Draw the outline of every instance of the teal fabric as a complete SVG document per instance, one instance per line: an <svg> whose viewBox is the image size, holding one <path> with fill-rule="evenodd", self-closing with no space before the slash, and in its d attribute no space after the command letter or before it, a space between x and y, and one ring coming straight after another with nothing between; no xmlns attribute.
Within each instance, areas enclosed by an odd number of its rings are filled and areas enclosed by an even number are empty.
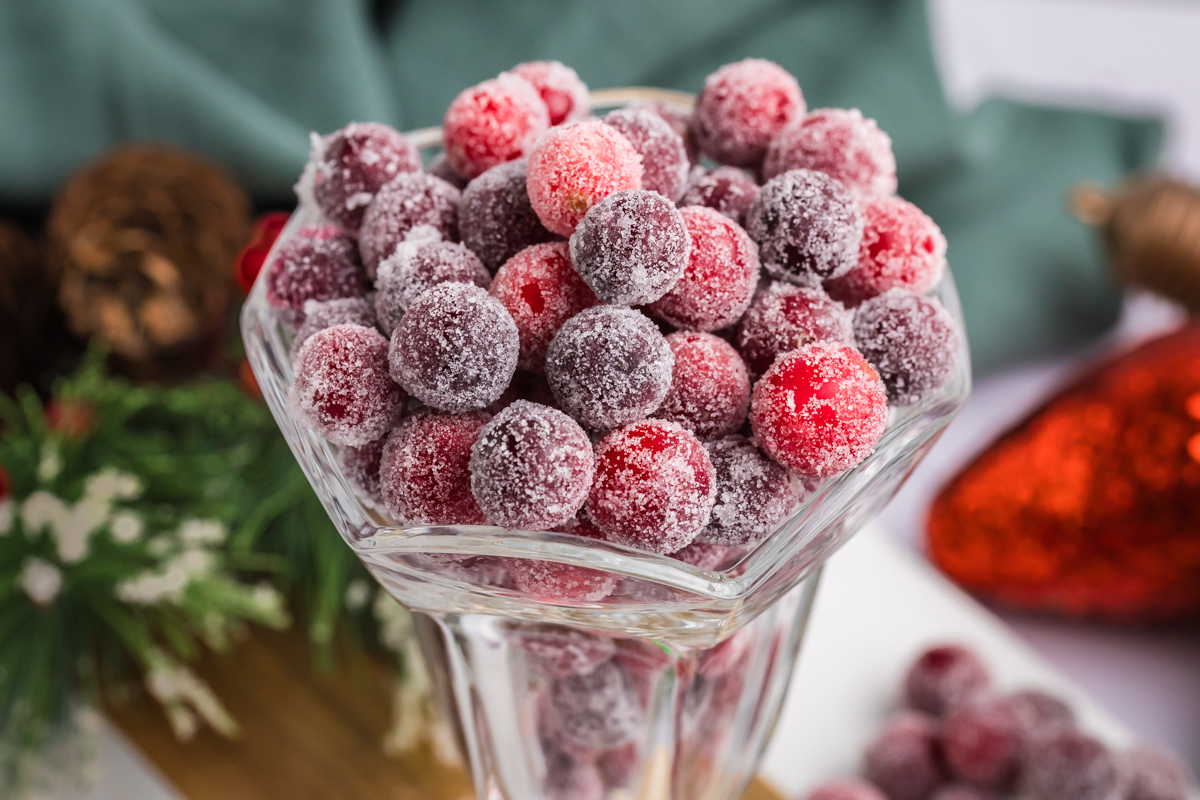
<svg viewBox="0 0 1200 800"><path fill-rule="evenodd" d="M810 106L857 106L887 129L894 140L902 192L942 224L964 302L976 365L983 369L1080 342L1112 324L1119 297L1104 273L1092 235L1066 214L1065 195L1077 180L1117 181L1126 171L1151 165L1161 136L1157 123L993 100L967 116L947 107L933 62L922 0L614 0L572 3L559 0L416 0L368 3L351 0L0 0L0 205L45 204L69 170L110 144L127 139L166 139L204 151L230 165L263 204L286 203L307 152L307 131L329 131L351 120L381 120L404 129L436 124L456 92L519 61L554 57L572 65L592 87L642 84L695 91L715 66L748 56L770 57L797 75Z"/></svg>

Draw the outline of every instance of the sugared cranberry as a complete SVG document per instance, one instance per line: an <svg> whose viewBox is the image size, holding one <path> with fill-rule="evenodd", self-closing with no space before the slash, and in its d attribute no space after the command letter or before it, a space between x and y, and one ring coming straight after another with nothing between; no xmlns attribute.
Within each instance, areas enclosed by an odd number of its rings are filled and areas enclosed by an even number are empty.
<svg viewBox="0 0 1200 800"><path fill-rule="evenodd" d="M412 173L421 171L420 154L414 145L392 127L378 123L353 123L320 139L315 139L311 160L313 165L313 196L326 216L349 230L358 230L366 207L380 188L402 173Z"/></svg>
<svg viewBox="0 0 1200 800"><path fill-rule="evenodd" d="M713 439L736 431L745 421L749 405L750 381L745 365L735 349L725 341L711 334L695 332L676 332L666 337L674 357L673 377L670 390L653 416L678 423L702 440Z"/></svg>
<svg viewBox="0 0 1200 800"><path fill-rule="evenodd" d="M556 409L518 399L494 417L482 430L473 448L471 461L472 489L481 508L492 523L504 527L531 530L543 530L564 524L573 519L586 500L593 476L593 456L591 443L586 433L573 419Z"/></svg>
<svg viewBox="0 0 1200 800"><path fill-rule="evenodd" d="M637 311L614 306L598 306L584 310L566 322L551 342L545 362L548 383L560 407L587 428L605 429L642 418L658 409L670 389L674 359L666 339L652 322Z"/></svg>
<svg viewBox="0 0 1200 800"><path fill-rule="evenodd" d="M442 151L428 165L426 169L427 173L445 181L461 191L468 185L468 180L457 172L450 164L446 154Z"/></svg>
<svg viewBox="0 0 1200 800"><path fill-rule="evenodd" d="M761 375L772 365L778 356L817 341L828 341L853 344L853 315L840 303L831 299L819 286L798 286L780 281L774 281L756 294L739 324L737 335L738 348L752 374Z"/></svg>
<svg viewBox="0 0 1200 800"><path fill-rule="evenodd" d="M699 149L692 126L692 114L674 106L655 101L640 101L631 105L631 107L648 109L665 120L683 140L690 163L694 165L699 161Z"/></svg>
<svg viewBox="0 0 1200 800"><path fill-rule="evenodd" d="M422 293L434 286L447 282L468 283L487 289L491 276L475 254L463 245L430 238L426 239L411 239L401 243L392 254L380 263L376 278L375 311L380 329L390 335L408 309Z"/></svg>
<svg viewBox="0 0 1200 800"><path fill-rule="evenodd" d="M989 687L991 679L982 661L972 651L957 645L946 644L932 647L923 652L910 667L903 684L903 699L906 706L936 717L942 716L953 707L970 699Z"/></svg>
<svg viewBox="0 0 1200 800"><path fill-rule="evenodd" d="M343 473L353 488L369 503L380 508L384 507L379 475L383 448L386 442L386 436L361 446L343 446L338 448L337 461Z"/></svg>
<svg viewBox="0 0 1200 800"><path fill-rule="evenodd" d="M547 754L546 775L544 786L545 797L549 800L602 800L604 793L604 782L595 764L585 760L581 760L564 751L553 750Z"/></svg>
<svg viewBox="0 0 1200 800"><path fill-rule="evenodd" d="M472 250L492 273L516 253L531 245L550 241L556 237L542 225L530 202L527 187L527 159L519 159L496 166L472 180L463 191L459 212L459 226L463 243Z"/></svg>
<svg viewBox="0 0 1200 800"><path fill-rule="evenodd" d="M323 301L332 299L363 296L367 286L362 266L352 237L343 230L333 226L303 227L294 237L282 244L276 254L267 277L267 297L270 304L287 312L290 319L298 325L304 321L303 306L309 300Z"/></svg>
<svg viewBox="0 0 1200 800"><path fill-rule="evenodd" d="M419 226L431 226L445 241L458 241L458 220L459 190L442 179L426 174L404 174L380 189L366 209L359 232L359 248L368 276L374 279L379 263L391 254L413 229Z"/></svg>
<svg viewBox="0 0 1200 800"><path fill-rule="evenodd" d="M825 108L815 110L784 128L771 140L763 165L763 175L767 180L793 169L810 169L828 174L861 196L892 195L897 189L896 166L889 136L877 126L875 120L864 117L858 109Z"/></svg>
<svg viewBox="0 0 1200 800"><path fill-rule="evenodd" d="M691 240L684 218L674 204L659 194L645 190L622 190L609 195L589 210L570 239L571 259L580 276L603 302L621 305L640 305L659 299L680 280L688 263Z"/></svg>
<svg viewBox="0 0 1200 800"><path fill-rule="evenodd" d="M627 138L611 127L597 120L567 124L551 129L538 143L529 158L527 186L532 206L545 227L551 231L566 236L571 235L589 209L609 194L624 189L640 189L642 177L641 157Z"/></svg>
<svg viewBox="0 0 1200 800"><path fill-rule="evenodd" d="M1130 777L1128 768L1100 741L1074 729L1066 729L1041 741L1027 755L1023 776L1024 790L1034 800L1123 800L1129 787Z"/></svg>
<svg viewBox="0 0 1200 800"><path fill-rule="evenodd" d="M299 350L294 364L295 378L288 394L287 407L292 417L334 444L360 446L384 436L401 417L406 395L389 377L387 362L387 341L376 330L356 325L338 325L313 334Z"/></svg>
<svg viewBox="0 0 1200 800"><path fill-rule="evenodd" d="M617 584L617 576L601 571L575 565L530 559L512 559L511 570L517 588L527 594L542 600L562 602L597 602L611 595Z"/></svg>
<svg viewBox="0 0 1200 800"><path fill-rule="evenodd" d="M636 776L641 762L641 749L638 742L631 742L623 746L606 750L598 759L596 765L607 788L619 788L628 786Z"/></svg>
<svg viewBox="0 0 1200 800"><path fill-rule="evenodd" d="M717 491L710 521L696 538L700 541L730 546L738 546L760 541L774 531L783 520L797 508L805 494L805 487L800 479L769 458L744 437L732 435L705 445L715 470Z"/></svg>
<svg viewBox="0 0 1200 800"><path fill-rule="evenodd" d="M841 344L818 342L780 356L755 386L751 406L750 419L756 442L777 462L809 478L825 478L855 466L870 454L883 433L887 418L887 401L885 389L877 374L855 349Z"/></svg>
<svg viewBox="0 0 1200 800"><path fill-rule="evenodd" d="M703 570L714 571L718 569L730 559L730 547L693 540L690 544L675 552L670 554L671 558L684 562Z"/></svg>
<svg viewBox="0 0 1200 800"><path fill-rule="evenodd" d="M548 110L550 126L586 119L591 112L587 86L579 77L575 70L556 60L525 62L512 68L511 72L527 80L538 92Z"/></svg>
<svg viewBox="0 0 1200 800"><path fill-rule="evenodd" d="M796 283L809 285L841 276L857 263L863 228L863 218L857 201L845 187L825 174L809 170L792 170L775 177L761 188L746 214L746 230L759 245L763 267L773 276Z"/></svg>
<svg viewBox="0 0 1200 800"><path fill-rule="evenodd" d="M932 395L942 388L953 378L958 360L959 336L956 324L938 300L898 289L893 289L860 305L855 315L854 328L855 340L862 353L878 372L887 388L889 400L896 405L912 405Z"/></svg>
<svg viewBox="0 0 1200 800"><path fill-rule="evenodd" d="M864 757L864 775L891 800L923 800L945 782L935 722L926 716L913 712L902 712L889 720L868 747Z"/></svg>
<svg viewBox="0 0 1200 800"><path fill-rule="evenodd" d="M643 169L642 188L659 193L673 202L679 200L686 185L690 164L684 140L662 116L647 108L641 107L630 107L615 110L604 116L601 121L613 127L625 136L641 156Z"/></svg>
<svg viewBox="0 0 1200 800"><path fill-rule="evenodd" d="M721 67L709 75L697 100L693 118L693 127L700 149L719 163L756 169L762 162L771 139L792 120L800 118L805 112L805 103L799 86L794 77L776 64L762 59L747 59Z"/></svg>
<svg viewBox="0 0 1200 800"><path fill-rule="evenodd" d="M700 442L693 435L676 424L658 420L643 420L611 431L596 446L596 473L587 503L588 515L611 541L659 553L672 553L689 544L708 521L715 494L715 476L712 465Z"/></svg>
<svg viewBox="0 0 1200 800"><path fill-rule="evenodd" d="M1144 747L1136 747L1124 754L1124 760L1130 776L1129 788L1124 800L1187 800L1195 795L1197 785L1187 766L1172 754L1156 749Z"/></svg>
<svg viewBox="0 0 1200 800"><path fill-rule="evenodd" d="M951 772L958 778L973 785L1002 790L1011 785L1017 774L1023 751L1023 739L1020 719L1005 697L990 697L960 704L950 709L944 720L942 737L945 760Z"/></svg>
<svg viewBox="0 0 1200 800"><path fill-rule="evenodd" d="M700 206L690 206L679 210L691 239L687 265L682 276L664 295L649 306L650 313L678 328L707 331L719 330L738 321L749 305L759 278L759 260L757 250L752 240L738 224L718 211Z"/></svg>
<svg viewBox="0 0 1200 800"><path fill-rule="evenodd" d="M511 73L503 73L496 78L484 81L463 91L452 101L443 118L443 146L450 164L456 172L470 179L499 164L526 156L549 125L548 110L537 90L529 81Z"/></svg>
<svg viewBox="0 0 1200 800"><path fill-rule="evenodd" d="M381 492L388 512L405 525L486 525L487 520L471 492L469 464L472 445L489 418L483 411L456 415L435 413L422 408L407 419L390 434L382 452L380 471Z"/></svg>
<svg viewBox="0 0 1200 800"><path fill-rule="evenodd" d="M710 171L699 167L694 170L679 202L679 206L701 206L711 208L729 217L739 224L743 224L746 213L760 189L752 177L741 169L730 167L719 167Z"/></svg>
<svg viewBox="0 0 1200 800"><path fill-rule="evenodd" d="M1022 736L1026 747L1036 746L1036 742L1048 735L1073 726L1075 722L1075 714L1068 704L1059 698L1038 690L1023 690L1007 696L1007 702L1017 716L1021 726Z"/></svg>
<svg viewBox="0 0 1200 800"><path fill-rule="evenodd" d="M366 327L375 327L376 319L372 303L365 297L347 297L327 300L307 300L303 306L304 321L297 330L291 345L293 357L308 338L318 331L341 324L351 324Z"/></svg>
<svg viewBox="0 0 1200 800"><path fill-rule="evenodd" d="M854 779L843 779L823 783L807 795L807 800L888 800L888 798L872 785L866 782Z"/></svg>
<svg viewBox="0 0 1200 800"><path fill-rule="evenodd" d="M550 697L558 728L567 738L583 746L599 748L612 748L635 740L641 727L643 716L636 694L627 681L623 672L614 662L609 661L582 675L573 675L556 679L551 688Z"/></svg>
<svg viewBox="0 0 1200 800"><path fill-rule="evenodd" d="M526 654L529 660L540 672L553 677L587 674L612 658L616 651L616 645L610 637L561 626L544 625L540 626L521 627L514 632L513 639Z"/></svg>
<svg viewBox="0 0 1200 800"><path fill-rule="evenodd" d="M400 321L391 340L389 360L392 377L411 394L433 408L450 412L460 412L485 407L499 398L515 372L519 343L516 325L504 307L484 290L471 284L443 283L424 292L409 308Z"/></svg>
<svg viewBox="0 0 1200 800"><path fill-rule="evenodd" d="M922 295L935 287L942 277L946 264L946 241L938 226L915 205L896 197L875 198L863 206L864 229L856 263L846 274L828 282L827 289L830 294L849 305L855 305L893 288L902 288Z"/></svg>

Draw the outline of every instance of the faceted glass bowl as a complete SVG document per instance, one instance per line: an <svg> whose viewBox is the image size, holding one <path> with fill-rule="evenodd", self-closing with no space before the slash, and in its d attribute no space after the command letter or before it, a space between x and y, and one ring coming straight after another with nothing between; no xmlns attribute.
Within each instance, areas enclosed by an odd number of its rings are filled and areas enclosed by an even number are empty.
<svg viewBox="0 0 1200 800"><path fill-rule="evenodd" d="M241 324L249 361L268 405L303 470L343 538L391 595L405 606L426 616L421 625L423 649L442 699L456 725L480 797L526 800L543 797L586 798L625 795L721 800L736 797L752 775L783 697L822 562L884 507L964 403L970 389L970 368L960 304L949 270L935 292L959 326L961 346L956 373L943 389L919 404L890 410L887 429L874 452L855 468L817 485L797 511L757 547L732 549L708 570L666 556L567 534L476 526L401 526L358 497L337 463L335 447L288 417L284 402L292 377L289 327L266 299L266 278L278 248L303 226L321 222L319 212L303 206L291 217L243 307ZM519 592L508 575L508 559L534 559L606 572L613 576L614 593L594 602L552 600ZM594 107L601 110L641 101L660 102L686 113L691 96L654 89L615 89L591 94ZM440 129L424 129L407 135L429 157L440 147ZM576 707L584 696L596 696L593 709Z"/></svg>

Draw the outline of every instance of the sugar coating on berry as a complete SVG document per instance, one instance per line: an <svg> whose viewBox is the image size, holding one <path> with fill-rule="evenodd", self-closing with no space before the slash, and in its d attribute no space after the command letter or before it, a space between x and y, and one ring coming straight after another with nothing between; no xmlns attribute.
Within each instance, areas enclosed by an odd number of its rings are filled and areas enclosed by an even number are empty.
<svg viewBox="0 0 1200 800"><path fill-rule="evenodd" d="M294 365L295 378L288 392L287 408L294 420L314 430L329 441L339 445L363 445L385 435L399 419L404 409L405 393L389 377L387 363L387 341L374 329L353 325L339 325L314 333L299 350Z"/></svg>
<svg viewBox="0 0 1200 800"><path fill-rule="evenodd" d="M840 303L832 299L818 286L799 286L781 281L772 281L767 287L757 292L738 326L737 335L738 348L752 374L760 375L767 371L779 355L817 341L827 341L853 344L853 315Z"/></svg>
<svg viewBox="0 0 1200 800"><path fill-rule="evenodd" d="M953 707L968 700L990 687L991 678L983 663L975 653L959 645L945 644L931 647L919 655L907 672L903 686L903 702L908 707L936 717L942 716Z"/></svg>
<svg viewBox="0 0 1200 800"><path fill-rule="evenodd" d="M518 399L494 417L483 429L473 447L471 462L472 489L481 508L493 524L509 528L537 531L562 525L573 519L586 500L593 476L593 456L590 439L578 423L558 409Z"/></svg>
<svg viewBox="0 0 1200 800"><path fill-rule="evenodd" d="M547 379L559 407L589 429L605 429L643 418L658 409L670 389L674 360L669 344L653 322L637 311L614 306L598 306L582 311L563 324L548 348L545 364Z"/></svg>
<svg viewBox="0 0 1200 800"><path fill-rule="evenodd" d="M375 327L376 321L373 303L366 297L346 297L327 300L306 300L303 306L304 321L297 330L292 342L291 351L294 356L306 340L313 334L321 330L341 324L351 324L366 327Z"/></svg>
<svg viewBox="0 0 1200 800"><path fill-rule="evenodd" d="M555 680L551 688L550 697L559 730L572 741L588 747L610 748L622 745L636 738L642 725L643 715L635 693L616 663L609 661L582 675L572 675Z"/></svg>
<svg viewBox="0 0 1200 800"><path fill-rule="evenodd" d="M795 475L763 454L753 443L741 436L732 435L706 444L706 449L714 467L717 490L710 521L697 537L698 541L734 546L749 544L766 538L798 507L806 492L803 482Z"/></svg>
<svg viewBox="0 0 1200 800"><path fill-rule="evenodd" d="M863 230L863 217L857 201L849 191L837 181L822 173L802 169L786 172L774 178L762 187L746 214L746 230L759 245L763 266L773 276L790 282L809 285L841 276L850 270L857 262Z"/></svg>
<svg viewBox="0 0 1200 800"><path fill-rule="evenodd" d="M679 201L679 206L701 206L711 208L732 219L740 225L744 223L746 213L758 193L759 188L752 176L740 169L732 167L720 167L710 170L698 167L692 171L683 194Z"/></svg>
<svg viewBox="0 0 1200 800"><path fill-rule="evenodd" d="M412 395L433 408L454 413L485 407L499 398L515 373L519 344L517 327L503 306L480 287L463 283L442 283L424 292L408 309L397 326L391 340L389 358L392 378Z"/></svg>
<svg viewBox="0 0 1200 800"><path fill-rule="evenodd" d="M716 210L693 205L679 210L692 241L685 272L668 292L649 306L650 313L676 327L695 330L711 331L726 327L738 321L749 305L758 282L760 265L757 248L741 226Z"/></svg>
<svg viewBox="0 0 1200 800"><path fill-rule="evenodd" d="M694 165L700 160L699 149L692 126L692 113L682 110L678 107L655 101L636 101L628 107L648 110L659 116L670 125L675 132L683 139L689 162Z"/></svg>
<svg viewBox="0 0 1200 800"><path fill-rule="evenodd" d="M896 164L890 138L872 119L864 117L858 109L825 108L814 110L778 132L769 145L763 165L763 175L767 180L793 169L810 169L830 175L861 196L893 195L897 189Z"/></svg>
<svg viewBox="0 0 1200 800"><path fill-rule="evenodd" d="M641 156L643 169L642 189L657 192L673 202L678 201L682 195L687 182L690 164L683 138L662 116L647 108L641 107L629 107L611 111L602 118L603 122L613 127L625 136Z"/></svg>
<svg viewBox="0 0 1200 800"><path fill-rule="evenodd" d="M445 241L459 240L458 222L459 190L442 179L426 174L404 174L381 188L366 210L359 232L359 248L368 276L374 279L379 263L391 254L413 229L424 225L432 226Z"/></svg>
<svg viewBox="0 0 1200 800"><path fill-rule="evenodd" d="M944 757L951 773L971 785L1003 790L1010 785L1016 776L1024 749L1021 721L1005 697L990 697L962 703L950 709L943 722L942 737Z"/></svg>
<svg viewBox="0 0 1200 800"><path fill-rule="evenodd" d="M509 311L517 327L520 341L519 367L538 373L543 372L546 353L554 336L566 321L583 310L599 304L599 300L575 270L571 262L567 242L547 242L526 247L503 264L492 281L488 292Z"/></svg>
<svg viewBox="0 0 1200 800"><path fill-rule="evenodd" d="M391 334L405 313L421 294L432 287L447 282L468 283L486 289L491 281L491 276L477 256L462 244L442 241L438 239L409 239L398 245L394 252L380 263L376 277L375 312L381 330Z"/></svg>
<svg viewBox="0 0 1200 800"><path fill-rule="evenodd" d="M1027 746L1031 746L1042 737L1075 725L1075 714L1069 705L1061 699L1038 690L1022 690L1007 696L1006 702L1016 715L1020 723L1023 737Z"/></svg>
<svg viewBox="0 0 1200 800"><path fill-rule="evenodd" d="M571 260L582 278L602 301L619 305L640 305L659 299L678 282L687 267L691 240L683 216L673 203L658 193L637 189L613 192L588 211L570 239Z"/></svg>
<svg viewBox="0 0 1200 800"><path fill-rule="evenodd" d="M452 101L443 118L443 146L449 162L456 172L470 179L501 163L527 156L549 125L548 110L537 90L528 80L511 73L503 73L496 77L464 90Z"/></svg>
<svg viewBox="0 0 1200 800"><path fill-rule="evenodd" d="M872 199L863 206L864 227L857 262L846 274L829 282L826 288L833 295L853 306L893 288L900 288L923 294L934 288L941 279L946 265L946 241L939 227L915 205L896 196Z"/></svg>
<svg viewBox="0 0 1200 800"><path fill-rule="evenodd" d="M1123 755L1130 777L1126 800L1187 800L1195 795L1196 783L1187 766L1174 755L1158 749L1143 747L1135 747Z"/></svg>
<svg viewBox="0 0 1200 800"><path fill-rule="evenodd" d="M756 168L762 163L770 140L792 120L800 118L807 109L797 80L778 65L764 59L746 59L723 66L708 76L697 100L693 117L693 127L700 149L719 163L734 166Z"/></svg>
<svg viewBox="0 0 1200 800"><path fill-rule="evenodd" d="M267 280L267 299L272 306L292 312L290 317L298 324L303 322L303 306L309 300L326 300L349 297L360 297L366 292L367 285L363 269L352 237L342 229L334 226L314 226L300 229L295 236L281 244L273 260Z"/></svg>
<svg viewBox="0 0 1200 800"><path fill-rule="evenodd" d="M463 243L472 250L492 273L516 253L531 245L551 241L556 236L544 227L531 205L527 188L527 159L518 159L493 167L471 181L463 192L459 212L459 226Z"/></svg>
<svg viewBox="0 0 1200 800"><path fill-rule="evenodd" d="M1129 770L1109 748L1098 740L1076 730L1066 729L1041 741L1027 755L1022 778L1025 792L1033 800L1122 800L1126 795L1130 779Z"/></svg>
<svg viewBox="0 0 1200 800"><path fill-rule="evenodd" d="M610 126L597 120L566 124L552 129L544 135L530 155L527 178L527 188L532 206L545 227L551 231L566 236L570 236L590 208L615 191L642 188L642 171L641 156L626 137Z"/></svg>
<svg viewBox="0 0 1200 800"><path fill-rule="evenodd" d="M381 508L385 507L380 486L380 467L383 449L387 437L382 437L374 441L361 446L343 446L338 449L337 462L343 474L351 485L369 505Z"/></svg>
<svg viewBox="0 0 1200 800"><path fill-rule="evenodd" d="M708 521L715 496L716 484L713 466L699 440L677 424L661 420L642 420L611 431L596 446L596 471L587 506L588 516L610 541L658 553L673 553L688 545Z"/></svg>
<svg viewBox="0 0 1200 800"><path fill-rule="evenodd" d="M450 164L446 154L442 152L435 156L427 166L426 172L445 181L461 191L468 185L468 180L457 172Z"/></svg>
<svg viewBox="0 0 1200 800"><path fill-rule="evenodd" d="M877 374L855 349L835 343L817 342L780 356L755 386L751 403L750 421L757 444L776 461L808 478L827 478L856 465L871 453L885 430L888 409L886 391Z"/></svg>
<svg viewBox="0 0 1200 800"><path fill-rule="evenodd" d="M549 124L553 126L564 123L587 119L591 112L587 86L580 78L574 69L558 61L548 60L521 63L512 68L511 72L523 78L535 87L548 110Z"/></svg>
<svg viewBox="0 0 1200 800"><path fill-rule="evenodd" d="M715 571L719 569L729 560L731 548L720 545L693 540L690 544L671 554L671 558L681 561L702 570Z"/></svg>
<svg viewBox="0 0 1200 800"><path fill-rule="evenodd" d="M855 779L841 779L827 782L820 785L807 795L807 800L889 800L878 789L869 783Z"/></svg>
<svg viewBox="0 0 1200 800"><path fill-rule="evenodd" d="M745 421L749 407L750 381L745 365L735 349L727 342L712 334L697 332L675 332L666 337L674 357L671 387L659 408L654 413L655 417L678 423L702 440L717 438L736 431Z"/></svg>
<svg viewBox="0 0 1200 800"><path fill-rule="evenodd" d="M889 400L896 405L910 405L926 399L948 384L955 374L960 343L957 324L937 299L919 296L901 289L893 289L862 304L855 313L854 328L855 340L862 353L878 372L887 388Z"/></svg>
<svg viewBox="0 0 1200 800"><path fill-rule="evenodd" d="M404 136L389 126L379 123L352 123L324 137L313 136L313 148L311 156L314 198L326 216L349 230L358 230L366 207L380 188L402 173L412 173L421 171L421 159L417 148Z"/></svg>
<svg viewBox="0 0 1200 800"><path fill-rule="evenodd" d="M925 800L929 794L945 782L945 775L941 763L935 720L915 712L905 711L891 718L868 746L864 756L863 772L866 778L877 787L891 800Z"/></svg>
<svg viewBox="0 0 1200 800"><path fill-rule="evenodd" d="M472 445L489 418L484 411L456 415L436 413L428 409L421 409L405 420L388 437L381 457L380 484L384 502L390 514L405 525L487 525L487 520L471 492L469 464Z"/></svg>
<svg viewBox="0 0 1200 800"><path fill-rule="evenodd" d="M587 674L612 658L616 651L616 646L612 638L568 627L547 625L522 627L514 632L514 639L533 665L541 672L556 677Z"/></svg>
<svg viewBox="0 0 1200 800"><path fill-rule="evenodd" d="M612 594L617 584L617 575L580 566L533 559L512 559L511 570L517 589L541 600L564 602L598 602Z"/></svg>

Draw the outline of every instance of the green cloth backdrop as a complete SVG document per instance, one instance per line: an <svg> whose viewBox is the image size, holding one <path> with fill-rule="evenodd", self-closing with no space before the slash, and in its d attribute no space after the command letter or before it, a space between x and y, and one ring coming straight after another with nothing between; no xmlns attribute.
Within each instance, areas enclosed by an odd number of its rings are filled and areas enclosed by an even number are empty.
<svg viewBox="0 0 1200 800"><path fill-rule="evenodd" d="M522 60L555 58L574 66L590 86L653 85L696 91L707 73L723 63L749 56L769 57L797 75L810 107L855 106L878 120L894 139L902 194L925 209L944 229L966 309L976 366L982 369L1078 343L1111 325L1118 307L1118 293L1105 274L1093 236L1066 213L1065 196L1077 180L1117 181L1127 171L1151 165L1160 137L1157 123L992 100L965 117L947 107L934 66L923 0L591 0L376 0L0 0L0 206L27 207L45 204L70 170L115 142L131 139L166 139L206 152L233 168L263 205L284 203L307 154L307 132L329 131L351 120L380 120L404 129L436 124L455 93Z"/></svg>

